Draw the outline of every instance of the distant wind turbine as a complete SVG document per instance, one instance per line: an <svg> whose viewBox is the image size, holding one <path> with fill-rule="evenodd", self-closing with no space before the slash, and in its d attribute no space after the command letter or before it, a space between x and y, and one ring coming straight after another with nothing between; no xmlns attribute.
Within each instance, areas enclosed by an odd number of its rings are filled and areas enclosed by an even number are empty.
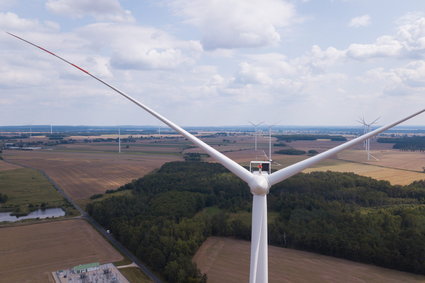
<svg viewBox="0 0 425 283"><path fill-rule="evenodd" d="M257 139L258 133L257 135L258 127L259 126L264 123L264 121L259 123L254 123L250 121L249 122L250 124L254 126L254 130L255 144L255 151L257 151Z"/></svg>
<svg viewBox="0 0 425 283"><path fill-rule="evenodd" d="M333 148L270 174L266 171L260 170L251 172L191 134L179 126L140 102L109 84L92 74L78 66L47 50L15 35L9 34L52 55L78 69L123 96L172 128L205 151L225 167L248 184L253 195L252 218L251 245L250 274L250 283L268 283L268 250L267 227L267 194L269 193L270 187L298 173L305 169L314 165L321 161L334 155L341 151L364 141L421 113L425 112L425 108L402 119L387 125Z"/></svg>
<svg viewBox="0 0 425 283"><path fill-rule="evenodd" d="M358 122L362 124L364 129L364 134L369 133L372 125L376 124L376 122L381 118L379 117L375 119L375 120L370 123L367 123L364 118L364 116L362 116L362 117ZM370 153L370 139L366 139L368 140L365 140L364 144L367 156L367 158L368 162L371 158L371 157L375 159L376 160L378 160L378 158L377 158Z"/></svg>
<svg viewBox="0 0 425 283"><path fill-rule="evenodd" d="M268 158L270 162L273 162L272 157L272 142L271 131L272 127L273 127L280 123L279 121L278 123L272 124L274 125L269 125L269 154Z"/></svg>

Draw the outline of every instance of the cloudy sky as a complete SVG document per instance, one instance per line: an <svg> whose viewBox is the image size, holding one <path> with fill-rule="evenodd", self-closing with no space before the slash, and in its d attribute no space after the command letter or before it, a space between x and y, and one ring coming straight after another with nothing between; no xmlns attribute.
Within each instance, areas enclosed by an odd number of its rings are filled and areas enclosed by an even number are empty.
<svg viewBox="0 0 425 283"><path fill-rule="evenodd" d="M0 0L0 29L21 36L70 60L136 98L182 126L227 125L246 125L250 121L286 125L353 125L362 114L369 121L381 116L381 123L391 122L425 107L425 1L411 0L151 0L140 1L118 0ZM1 31L0 36L0 125L41 124L98 125L159 125L159 123L141 110L83 73ZM425 125L425 114L405 124Z"/></svg>

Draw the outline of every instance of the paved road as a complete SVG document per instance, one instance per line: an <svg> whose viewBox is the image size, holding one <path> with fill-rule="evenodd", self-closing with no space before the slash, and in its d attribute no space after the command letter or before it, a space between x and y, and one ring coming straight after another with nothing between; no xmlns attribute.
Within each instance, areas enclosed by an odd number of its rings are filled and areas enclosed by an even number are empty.
<svg viewBox="0 0 425 283"><path fill-rule="evenodd" d="M17 165L23 167L30 168L38 171L49 180L60 194L74 206L80 213L82 218L86 220L100 233L117 249L124 255L127 257L137 265L153 282L158 283L162 282L152 271L135 256L126 248L119 242L110 234L106 232L106 230L89 215L76 203L63 191L57 183L53 180L43 171L39 169L17 163L4 160L6 162Z"/></svg>

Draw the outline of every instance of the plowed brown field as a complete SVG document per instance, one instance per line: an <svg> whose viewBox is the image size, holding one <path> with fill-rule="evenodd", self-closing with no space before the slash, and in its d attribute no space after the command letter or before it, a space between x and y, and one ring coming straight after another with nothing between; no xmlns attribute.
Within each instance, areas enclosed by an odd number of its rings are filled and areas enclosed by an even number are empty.
<svg viewBox="0 0 425 283"><path fill-rule="evenodd" d="M0 282L41 282L39 283L51 282L50 273L57 270L68 268L81 264L96 262L104 263L117 261L122 259L121 255L108 243L84 220L66 220L64 221L0 228Z"/></svg>
<svg viewBox="0 0 425 283"><path fill-rule="evenodd" d="M152 154L136 155L98 152L98 153L47 151L12 151L10 150L3 153L5 159L18 164L28 166L42 170L51 178L74 200L87 199L93 194L102 193L110 189L115 189L122 185L127 183L134 179L139 178L159 167L164 163L175 160L181 160L181 157L177 155L160 155Z"/></svg>
<svg viewBox="0 0 425 283"><path fill-rule="evenodd" d="M421 276L374 266L302 251L269 246L269 282L297 282L301 283L318 282L384 282L388 283L409 282L425 282L425 276ZM203 244L194 257L194 261L203 273L207 274L209 283L219 283L224 282L228 283L249 282L249 264L250 242L226 238L214 237L210 237Z"/></svg>

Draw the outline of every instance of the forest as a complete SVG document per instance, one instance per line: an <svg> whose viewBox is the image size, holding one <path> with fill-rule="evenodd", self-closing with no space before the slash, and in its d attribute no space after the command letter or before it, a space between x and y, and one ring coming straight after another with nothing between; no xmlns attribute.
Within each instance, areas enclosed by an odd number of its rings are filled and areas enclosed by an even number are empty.
<svg viewBox="0 0 425 283"><path fill-rule="evenodd" d="M385 181L379 181L350 173L315 172L307 174L298 174L272 187L268 199L269 221L269 241L271 245L305 250L415 273L425 274L425 192L425 181L415 182L407 186L394 186ZM121 187L117 191L131 191L127 194L115 196L116 192L110 191L102 197L95 198L87 207L87 211L138 257L170 282L206 282L207 276L200 273L191 259L204 240L211 235L233 237L246 240L250 239L250 221L241 216L250 212L252 196L247 185L235 177L219 164L199 162L173 162L165 164L156 171Z"/></svg>
<svg viewBox="0 0 425 283"><path fill-rule="evenodd" d="M425 151L425 136L402 136L402 137L380 138L377 139L378 142L383 143L394 143L393 147L394 149L398 149L404 151Z"/></svg>

